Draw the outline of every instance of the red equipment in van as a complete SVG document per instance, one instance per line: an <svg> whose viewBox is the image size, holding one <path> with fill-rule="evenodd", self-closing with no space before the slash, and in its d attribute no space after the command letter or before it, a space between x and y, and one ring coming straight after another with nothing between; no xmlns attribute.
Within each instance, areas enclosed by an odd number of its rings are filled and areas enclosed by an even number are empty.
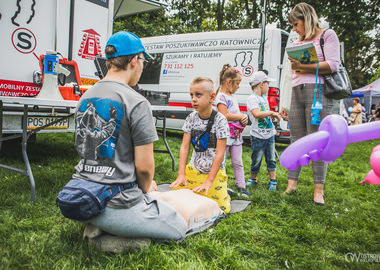
<svg viewBox="0 0 380 270"><path fill-rule="evenodd" d="M58 63L71 72L68 76L58 76L59 84L59 89L62 96L64 100L79 100L85 91L89 89L90 85L82 85L79 71L76 61L72 60L69 61L67 58L60 58ZM39 58L39 63L41 71L41 86L43 83L43 71L44 55L42 54ZM71 82L71 86L62 86L62 84L66 84Z"/></svg>

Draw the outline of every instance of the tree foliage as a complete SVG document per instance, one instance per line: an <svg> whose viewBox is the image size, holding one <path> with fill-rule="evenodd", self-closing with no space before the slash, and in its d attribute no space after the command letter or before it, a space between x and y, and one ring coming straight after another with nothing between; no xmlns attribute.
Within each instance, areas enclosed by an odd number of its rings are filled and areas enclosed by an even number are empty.
<svg viewBox="0 0 380 270"><path fill-rule="evenodd" d="M181 0L175 1L165 0L169 5L168 11L163 10L126 17L115 21L114 30L128 30L136 33L141 37L172 34L237 29L256 28L261 26L265 0L215 0L211 1L203 0ZM368 83L380 67L380 0L334 0L318 1L304 0L315 8L320 18L324 18L337 33L340 41L344 42L345 54L345 64L348 71L354 88L362 87ZM301 1L291 0L267 0L267 23L289 32L291 28L287 21L287 16L292 8Z"/></svg>
<svg viewBox="0 0 380 270"><path fill-rule="evenodd" d="M331 23L332 28L336 31L341 42L344 42L345 58L345 63L351 79L354 88L358 88L367 85L379 66L380 54L380 34L379 30L380 24L380 0L369 1L363 0L353 0L349 1L343 0L328 1L320 2L317 11Z"/></svg>

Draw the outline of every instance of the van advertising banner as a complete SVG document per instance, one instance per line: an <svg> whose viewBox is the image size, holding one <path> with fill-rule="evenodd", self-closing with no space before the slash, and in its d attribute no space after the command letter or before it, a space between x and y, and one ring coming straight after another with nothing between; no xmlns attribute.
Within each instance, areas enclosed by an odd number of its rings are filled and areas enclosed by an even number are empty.
<svg viewBox="0 0 380 270"><path fill-rule="evenodd" d="M243 80L240 87L248 87L249 78L258 67L257 58L258 50L243 50L239 51L225 50L223 51L210 51L185 53L168 53L164 54L161 67L161 74L160 83L164 88L169 90L180 82L186 82L190 83L193 78L197 76L208 76L217 84L218 82L219 74L224 64L228 63L243 74Z"/></svg>
<svg viewBox="0 0 380 270"><path fill-rule="evenodd" d="M246 104L247 98L252 92L249 82L250 77L258 68L259 51L261 42L261 29L244 29L240 30L232 30L194 33L141 38L147 51L155 57L145 69L138 84L144 89L157 91L170 92L169 105L174 110L179 107L185 108L190 111L192 110L189 88L192 80L198 76L208 77L214 81L216 90L219 85L219 75L224 64L229 64L242 73L242 81L235 95L239 103L239 107L242 112L247 111ZM265 39L263 69L267 71L269 76L275 79L270 85L269 102L272 109L278 107L280 77L282 68L282 61L288 33L279 29L267 29ZM167 119L167 128L181 129L183 124L182 115ZM245 136L249 136L249 129L246 129Z"/></svg>
<svg viewBox="0 0 380 270"><path fill-rule="evenodd" d="M242 38L224 38L212 39L192 40L169 42L162 42L156 43L144 44L146 51L154 53L162 53L170 51L184 52L189 50L193 51L202 50L216 50L214 49L223 50L227 50L232 49L236 50L240 49L244 49L248 47L254 49L259 49L260 43L260 37ZM144 43L144 38L142 42Z"/></svg>

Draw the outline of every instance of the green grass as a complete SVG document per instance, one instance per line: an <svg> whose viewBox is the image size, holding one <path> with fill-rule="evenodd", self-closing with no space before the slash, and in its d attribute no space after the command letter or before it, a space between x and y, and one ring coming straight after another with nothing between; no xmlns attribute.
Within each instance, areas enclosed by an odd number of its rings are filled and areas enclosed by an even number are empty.
<svg viewBox="0 0 380 270"><path fill-rule="evenodd" d="M369 157L374 146L380 144L380 140L368 141L349 145L343 155L329 166L325 189L326 207L312 205L313 193L313 182L311 166L305 167L302 171L297 193L286 196L280 195L286 188L287 170L278 165L277 178L279 183L277 192L268 192L267 187L268 174L263 163L257 188L250 188L252 203L245 212L231 215L209 230L180 242L167 244L154 243L144 250L134 250L119 254L104 253L89 245L81 236L85 225L63 218L55 204L55 199L57 194L70 178L78 161L78 157L73 145L74 134L38 134L36 142L28 145L29 156L36 183L36 200L33 205L30 201L30 185L27 177L0 169L0 269L287 269L378 269L380 260L376 263L359 261L347 262L345 258L346 253L363 254L376 254L380 257L380 219L379 186L365 185L359 184L370 169ZM176 178L177 174L171 170L171 160L169 155L155 153L156 170L155 179L158 183L171 182ZM2 145L0 163L12 166L23 167L19 144L8 142ZM181 138L180 133L173 133L167 138L176 159L177 169ZM250 152L249 146L244 146L244 159L246 178L249 178ZM229 176L229 186L235 189L232 167L228 159L227 172ZM166 149L161 139L155 146L156 149ZM276 144L280 155L287 145Z"/></svg>

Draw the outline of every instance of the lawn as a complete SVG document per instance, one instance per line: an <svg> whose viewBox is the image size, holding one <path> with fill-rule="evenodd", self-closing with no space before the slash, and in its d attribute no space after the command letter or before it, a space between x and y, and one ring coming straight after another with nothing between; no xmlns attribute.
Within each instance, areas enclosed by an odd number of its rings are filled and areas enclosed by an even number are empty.
<svg viewBox="0 0 380 270"><path fill-rule="evenodd" d="M213 228L180 242L166 244L154 243L144 250L134 250L120 254L104 253L89 245L82 237L84 225L64 218L55 204L56 195L70 178L78 161L78 157L73 145L74 134L38 134L36 142L28 144L29 155L36 183L36 200L33 205L30 201L30 185L26 176L0 169L0 269L288 269L379 269L380 259L380 213L379 186L359 184L371 168L369 160L373 147L380 144L380 140L368 141L349 145L343 155L329 166L325 189L326 203L324 207L313 205L313 183L311 166L305 167L302 172L297 192L287 196L280 195L286 189L287 170L278 164L277 178L279 183L277 192L271 192L267 190L268 175L263 161L258 187L250 188L252 203L244 212L230 215ZM159 183L172 182L176 177L176 173L171 170L170 155L155 153L156 169L155 180ZM12 166L22 167L19 144L8 142L3 144L0 159L0 163ZM173 133L167 138L176 159L177 169L181 137L179 133ZM250 150L248 142L243 155L246 178L249 178ZM228 158L227 163L227 172L229 176L229 186L235 190L232 166ZM285 149L286 145L276 144L279 155ZM155 149L165 149L161 140L155 144Z"/></svg>

